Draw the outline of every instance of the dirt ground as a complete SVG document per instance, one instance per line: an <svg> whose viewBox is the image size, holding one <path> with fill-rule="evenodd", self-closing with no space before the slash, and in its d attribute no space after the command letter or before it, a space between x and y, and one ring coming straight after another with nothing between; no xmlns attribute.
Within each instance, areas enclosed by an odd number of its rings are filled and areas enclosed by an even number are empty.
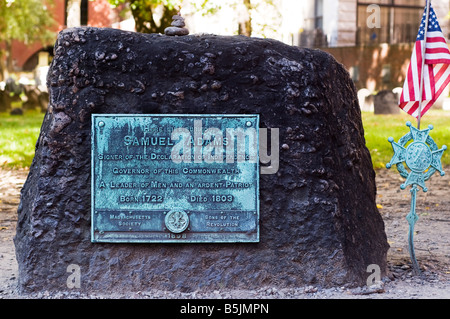
<svg viewBox="0 0 450 319"><path fill-rule="evenodd" d="M227 290L204 292L197 291L190 293L155 291L139 291L121 295L113 293L108 295L84 295L73 290L65 292L51 293L45 291L30 295L19 295L17 288L18 272L13 243L20 191L29 171L23 170L0 170L0 299L47 298L196 298L222 298L257 299L264 298L345 299L351 298L358 299L364 298L377 299L429 299L450 299L450 168L447 169L448 174L443 177L436 174L427 183L429 190L426 194L421 191L417 196L417 211L419 215L414 238L416 256L422 271L422 277L413 275L407 245L408 224L405 218L410 208L410 192L399 188L403 180L394 169L377 171L377 202L383 218L390 248L388 254L389 275L381 283L368 287L353 288L339 287L326 289L310 286L286 289L279 289L272 287L262 287L257 290Z"/></svg>

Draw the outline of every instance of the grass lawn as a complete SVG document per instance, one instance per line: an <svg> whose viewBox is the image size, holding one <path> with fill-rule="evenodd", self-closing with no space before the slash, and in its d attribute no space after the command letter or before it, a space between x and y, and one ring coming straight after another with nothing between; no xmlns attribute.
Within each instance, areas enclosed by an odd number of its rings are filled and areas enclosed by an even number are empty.
<svg viewBox="0 0 450 319"><path fill-rule="evenodd" d="M7 168L22 168L29 167L33 158L36 142L44 116L42 113L35 111L28 111L22 116L12 116L7 113L0 113L0 167ZM414 126L417 126L417 120L403 112L398 115L377 115L363 112L362 117L365 133L366 145L370 151L372 157L372 161L375 169L385 168L385 164L389 162L393 154L392 146L387 139L391 136L397 141L410 130L405 125L406 121L411 121ZM440 148L445 144L449 149L443 153L442 160L443 165L450 165L450 116L450 112L439 110L429 110L422 119L421 125L421 129L427 128L429 124L433 124L434 128L431 132L431 136Z"/></svg>
<svg viewBox="0 0 450 319"><path fill-rule="evenodd" d="M35 146L40 130L43 119L45 114L37 111L26 111L23 116L13 116L8 113L0 113L0 167L7 168L24 168L30 166L35 153Z"/></svg>
<svg viewBox="0 0 450 319"><path fill-rule="evenodd" d="M393 137L396 142L404 135L409 132L409 128L404 124L409 120L416 128L418 120L402 111L399 115L374 115L373 113L363 112L362 117L365 132L366 146L370 151L374 169L385 168L386 163L392 158L393 152L391 145L388 141L388 137ZM443 145L447 145L449 149L443 153L442 160L443 167L450 164L450 112L439 110L429 110L422 118L420 128L425 130L431 123L434 128L430 131L430 135L440 149Z"/></svg>

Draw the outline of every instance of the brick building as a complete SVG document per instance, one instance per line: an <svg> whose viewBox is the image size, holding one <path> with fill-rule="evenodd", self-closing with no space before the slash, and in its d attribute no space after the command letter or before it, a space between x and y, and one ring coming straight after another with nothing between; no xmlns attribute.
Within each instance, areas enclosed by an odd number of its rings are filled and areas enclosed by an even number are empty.
<svg viewBox="0 0 450 319"><path fill-rule="evenodd" d="M272 0L279 13L279 19L269 20L269 12L275 10L264 6L264 0L251 0L252 4L262 8L252 12L252 23L258 19L263 23L272 25L276 32L266 35L291 45L321 49L329 52L348 69L358 89L365 88L372 92L384 89L392 89L403 85L405 76L425 5L425 0ZM224 12L211 18L195 16L194 22L187 16L187 21L191 30L195 32L211 32L219 34L230 34L230 30L236 30L238 14L229 8L228 16ZM448 17L450 10L450 0L432 0L432 5L436 13L444 35L448 38L450 30ZM253 36L262 36L254 31ZM202 25L209 29L201 30Z"/></svg>
<svg viewBox="0 0 450 319"><path fill-rule="evenodd" d="M113 9L107 0L96 0L94 1L84 0L73 1L79 5L78 11L79 13L79 24L97 27L113 27L123 29L134 29L134 24L128 22L133 22L133 19L126 19L119 15L120 9ZM53 47L52 45L44 47L42 44L37 42L30 45L26 45L18 41L14 41L12 47L13 64L16 71L33 71L38 65L43 66L48 64L48 60L51 58ZM51 9L55 20L56 20L55 31L59 32L68 26L68 10L69 0L55 0L54 5Z"/></svg>
<svg viewBox="0 0 450 319"><path fill-rule="evenodd" d="M358 89L366 88L370 91L376 91L403 86L405 76L425 5L425 0L304 0L302 4L302 16L297 36L291 36L292 43L302 46L319 48L329 52L340 62L347 67ZM432 6L435 11L444 35L448 39L450 30L448 17L450 10L450 0L432 0Z"/></svg>
<svg viewBox="0 0 450 319"><path fill-rule="evenodd" d="M264 0L252 0L252 4L260 5L264 24L272 24L276 32L269 36L289 44L307 47L319 48L329 52L348 69L358 89L365 88L372 92L402 86L426 0L272 0L280 14L278 20L268 21L270 8L266 9ZM130 15L127 20L119 15L120 9L112 9L107 0L77 0L80 6L80 24L101 27L112 27L130 30L134 30L134 21ZM221 13L208 17L197 14L186 14L186 21L192 33L210 32L220 34L229 34L235 32L236 21L236 8L223 6ZM17 70L31 71L38 65L44 65L51 55L52 47L43 47L39 44L28 46L15 42L12 53ZM450 0L433 0L432 5L438 17L444 36L448 37L450 30L448 17L450 10ZM54 15L57 22L57 31L67 27L67 8L69 0L55 0ZM256 22L256 14L251 17Z"/></svg>

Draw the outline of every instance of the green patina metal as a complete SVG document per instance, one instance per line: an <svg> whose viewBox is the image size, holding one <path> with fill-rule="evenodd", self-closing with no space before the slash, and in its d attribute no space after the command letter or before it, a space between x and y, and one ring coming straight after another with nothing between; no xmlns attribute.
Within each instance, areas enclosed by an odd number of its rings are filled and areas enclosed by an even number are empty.
<svg viewBox="0 0 450 319"><path fill-rule="evenodd" d="M440 150L429 134L434 127L430 124L427 129L420 130L412 126L411 122L407 121L406 126L410 127L410 132L400 138L398 143L391 137L387 138L393 148L394 154L390 162L385 165L388 169L395 165L401 176L407 179L399 188L404 189L411 184L411 208L406 217L409 224L408 243L411 260L416 273L420 275L420 270L415 255L413 239L414 231L414 227L419 218L416 212L416 194L420 186L425 193L428 189L424 183L438 170L441 176L445 174L442 167L441 160L442 154L447 148L444 144ZM410 173L406 168L410 168Z"/></svg>
<svg viewBox="0 0 450 319"><path fill-rule="evenodd" d="M91 242L198 243L259 242L259 115L185 115L163 114L149 115L93 114L92 118L91 177L92 215Z"/></svg>

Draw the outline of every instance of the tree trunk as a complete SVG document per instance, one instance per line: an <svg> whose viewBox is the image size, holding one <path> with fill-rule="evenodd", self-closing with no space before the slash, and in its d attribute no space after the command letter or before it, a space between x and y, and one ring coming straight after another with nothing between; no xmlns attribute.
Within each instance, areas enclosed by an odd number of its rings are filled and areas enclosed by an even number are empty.
<svg viewBox="0 0 450 319"><path fill-rule="evenodd" d="M170 9L164 5L163 9L163 14L158 26L156 22L153 17L153 10L156 8L150 4L142 4L142 1L134 0L130 2L132 3L131 9L135 22L135 27L137 32L146 33L164 33L164 29L170 25L172 21L172 16L178 13L177 12L176 8Z"/></svg>
<svg viewBox="0 0 450 319"><path fill-rule="evenodd" d="M172 17L177 14L178 14L178 10L174 9L176 8L170 9L169 8L164 6L163 10L163 14L160 23L160 25L157 30L156 33L160 33L164 34L164 29L170 26L172 22Z"/></svg>
<svg viewBox="0 0 450 319"><path fill-rule="evenodd" d="M5 51L4 51L6 54L6 66L4 71L5 80L9 77L9 73L10 75L14 70L13 71L14 66L13 66L12 47L12 41L10 40L6 40L5 43Z"/></svg>
<svg viewBox="0 0 450 319"><path fill-rule="evenodd" d="M242 19L243 20L239 21L238 34L248 36L250 37L252 33L251 14L251 10L252 6L251 4L251 0L243 0L243 4L246 10L245 13L242 13Z"/></svg>
<svg viewBox="0 0 450 319"><path fill-rule="evenodd" d="M81 0L68 0L67 7L67 19L66 24L68 28L75 27L79 27L81 24Z"/></svg>
<svg viewBox="0 0 450 319"><path fill-rule="evenodd" d="M0 50L0 81L5 81L8 75L6 69L5 58L7 55L6 50Z"/></svg>

